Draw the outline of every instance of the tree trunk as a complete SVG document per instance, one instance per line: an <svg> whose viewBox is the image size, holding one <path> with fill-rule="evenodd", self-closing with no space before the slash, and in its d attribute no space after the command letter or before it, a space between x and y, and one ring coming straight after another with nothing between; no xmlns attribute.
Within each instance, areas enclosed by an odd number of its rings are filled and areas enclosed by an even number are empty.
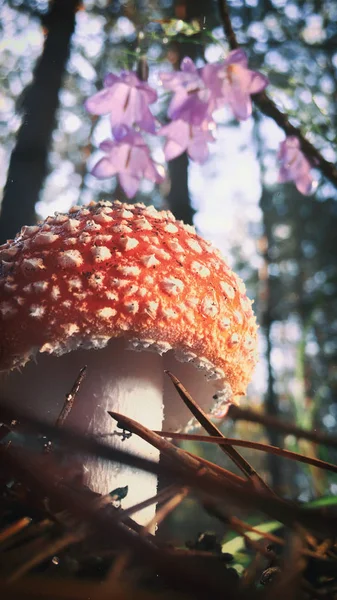
<svg viewBox="0 0 337 600"><path fill-rule="evenodd" d="M33 80L26 90L23 105L24 118L18 133L16 146L12 152L4 195L1 207L0 224L0 243L14 236L24 224L32 224L35 220L35 206L42 186L47 173L47 159L52 133L55 126L55 117L59 102L59 92L65 67L69 56L71 38L75 27L75 15L80 0L55 0L51 3L49 12L45 20L47 31L43 52L35 67Z"/></svg>
<svg viewBox="0 0 337 600"><path fill-rule="evenodd" d="M184 153L168 163L168 169L170 177L171 185L170 191L167 198L168 207L177 219L182 220L186 223L192 225L193 221L194 211L191 205L188 187L188 155ZM170 45L171 55L171 61L174 68L178 70L182 59L186 56L190 56L194 61L198 54L202 54L202 45L196 43L199 39L199 35L194 35L190 43L181 44L174 42ZM202 0L175 0L174 13L176 18L181 19L190 20L196 18L202 18L205 11Z"/></svg>
<svg viewBox="0 0 337 600"><path fill-rule="evenodd" d="M271 330L274 320L272 312L273 304L271 289L272 284L269 272L270 257L269 250L271 235L270 228L267 221L266 214L266 209L271 199L267 196L265 188L261 195L260 205L263 215L263 236L259 241L260 250L264 263L259 273L259 283L260 291L259 295L260 315L260 321L264 334L266 342L266 347L265 358L267 365L267 388L264 400L265 411L268 416L277 417L279 414L279 409L278 396L275 390L274 374L271 362L272 348ZM271 485L276 491L280 489L282 485L282 470L279 458L271 454L267 454L267 462L271 478ZM276 432L271 429L268 433L269 443L274 446L281 446L281 436Z"/></svg>
<svg viewBox="0 0 337 600"><path fill-rule="evenodd" d="M186 152L175 159L169 161L168 166L171 184L170 191L167 199L169 208L177 219L182 220L187 224L193 225L193 216L195 212L191 206L188 187L188 157Z"/></svg>

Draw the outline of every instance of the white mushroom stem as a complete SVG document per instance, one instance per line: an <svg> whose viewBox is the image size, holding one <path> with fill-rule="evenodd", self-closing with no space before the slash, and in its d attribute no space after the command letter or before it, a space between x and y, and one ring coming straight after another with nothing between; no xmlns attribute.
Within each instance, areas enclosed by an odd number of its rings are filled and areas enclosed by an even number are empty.
<svg viewBox="0 0 337 600"><path fill-rule="evenodd" d="M206 408L211 405L212 396L219 387L215 382L206 381L205 371L198 371L194 365L176 361L172 350L162 356L154 352L134 352L126 349L126 342L121 338L111 340L105 348L86 350L74 350L59 356L38 353L36 361L30 361L22 370L0 375L1 395L19 409L23 408L31 414L52 423L56 422L64 403L66 394L71 388L81 368L87 364L87 372L67 421L67 426L76 428L80 432L89 433L114 447L154 461L159 461L159 452L149 444L134 434L128 439L122 440L116 423L108 414L109 410L125 415L151 429L160 430L165 416L164 428L175 431L185 424L191 417L168 377L164 376L164 369L172 370L185 385L199 405ZM125 509L155 495L157 491L157 476L124 465L80 456L69 457L69 467L73 458L82 461L86 475L86 483L96 492L105 495L117 488L128 486L128 494L121 504ZM154 504L134 515L136 521L145 525L154 517L156 508Z"/></svg>
<svg viewBox="0 0 337 600"><path fill-rule="evenodd" d="M88 428L91 433L118 449L125 450L135 455L157 461L159 460L159 451L133 433L129 439L121 439L122 431L117 429L117 424L108 414L109 410L128 416L151 429L161 429L163 420L163 372L162 359L158 354L128 351L122 348L122 342L116 340L100 351L93 351L88 362L88 377L95 383L87 386L87 391L84 385L79 401L85 403L89 412L91 403L94 400L95 406ZM86 481L90 488L102 494L107 494L117 487L128 486L128 493L123 503L124 508L134 505L156 494L157 488L157 476L121 464L109 463L103 460L89 461L84 465L87 473ZM135 514L137 522L145 524L155 515L155 504Z"/></svg>
<svg viewBox="0 0 337 600"><path fill-rule="evenodd" d="M25 409L54 423L63 405L65 394L69 390L81 367L87 364L87 376L81 387L67 423L86 433L89 432L115 447L155 461L159 461L159 452L136 435L124 441L116 433L116 423L106 411L110 410L126 415L151 429L161 429L163 418L163 366L161 356L155 353L127 351L123 340L111 340L105 348L98 350L75 350L60 357L39 355L36 363L31 362L20 372L12 372L2 383L3 396L19 407L26 401ZM107 494L116 488L128 486L128 494L121 505L126 508L155 495L157 490L157 476L122 465L101 460L84 458L84 465L87 476L87 483L93 490L102 494ZM152 505L134 516L140 524L147 524L154 515L156 506Z"/></svg>

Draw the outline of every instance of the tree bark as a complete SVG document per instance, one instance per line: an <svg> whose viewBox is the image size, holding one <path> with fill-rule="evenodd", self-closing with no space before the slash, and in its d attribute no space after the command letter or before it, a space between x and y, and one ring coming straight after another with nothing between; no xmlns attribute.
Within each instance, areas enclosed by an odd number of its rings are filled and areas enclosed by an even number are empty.
<svg viewBox="0 0 337 600"><path fill-rule="evenodd" d="M81 0L53 0L44 22L47 32L42 54L36 65L32 83L26 88L23 104L24 115L22 124L18 132L16 145L11 156L7 180L1 207L0 224L0 243L15 236L23 224L32 224L35 220L35 205L38 199L40 191L47 173L47 158L52 134L56 121L56 113L59 103L59 93L66 64L69 56L71 39L75 26L75 15Z"/></svg>
<svg viewBox="0 0 337 600"><path fill-rule="evenodd" d="M190 201L188 185L188 157L186 152L175 159L169 161L168 166L171 184L170 191L167 199L169 208L176 218L176 219L184 221L184 223L191 225L193 224L193 216L195 212L192 207Z"/></svg>
<svg viewBox="0 0 337 600"><path fill-rule="evenodd" d="M271 233L266 214L266 209L270 200L267 196L266 190L264 188L260 201L260 205L263 215L263 236L260 241L260 251L264 262L263 266L260 270L259 276L260 292L259 296L260 314L260 321L264 334L266 342L266 346L265 357L267 365L267 388L264 401L265 412L267 416L276 417L279 415L279 405L278 396L275 390L275 378L271 362L272 346L271 332L274 319L273 314L272 283L269 272L270 257L269 252ZM280 463L276 456L268 454L267 461L271 478L271 485L275 491L279 491L283 483L282 476L282 471ZM281 446L281 439L279 433L271 429L268 433L269 443L274 446Z"/></svg>

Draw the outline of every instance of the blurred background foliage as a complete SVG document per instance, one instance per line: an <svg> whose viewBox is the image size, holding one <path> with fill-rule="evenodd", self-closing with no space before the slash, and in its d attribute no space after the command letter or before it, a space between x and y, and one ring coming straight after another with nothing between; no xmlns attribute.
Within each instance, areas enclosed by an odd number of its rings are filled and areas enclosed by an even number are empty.
<svg viewBox="0 0 337 600"><path fill-rule="evenodd" d="M246 122L237 123L223 110L217 116L218 134L207 164L190 164L185 154L168 164L166 182L158 187L145 180L135 200L172 210L177 217L195 223L200 234L214 241L247 283L260 323L261 360L245 401L250 407L297 422L299 426L336 430L337 415L337 301L337 189L316 170L317 188L312 197L301 196L292 184L278 185L277 149L285 135L272 120L257 112ZM125 198L114 180L98 181L89 172L99 155L98 144L109 135L107 121L90 116L83 107L84 100L101 88L105 73L135 67L138 56L146 54L150 69L149 82L157 87L159 71L178 67L182 56L189 55L200 65L221 59L229 50L215 1L179 0L1 0L0 5L0 194L3 198L0 222L0 243L14 235L20 227L56 211L67 211L71 205L112 197ZM250 67L269 76L268 92L278 106L329 161L336 163L337 113L337 4L327 0L229 0L228 5L236 37L249 56ZM307 500L321 494L337 494L337 481L332 474L321 476L314 470L248 451L249 459L285 496ZM281 445L332 461L336 459L332 451L266 433L258 426L222 424L225 433ZM189 500L174 514L177 535L187 536L191 523L200 518L200 529L213 525L195 514ZM224 454L208 445L185 447L228 467ZM198 22L199 32L186 36L180 30L179 20ZM165 163L159 140L154 139L151 146L156 161ZM163 93L155 108L157 117L163 121L167 98Z"/></svg>

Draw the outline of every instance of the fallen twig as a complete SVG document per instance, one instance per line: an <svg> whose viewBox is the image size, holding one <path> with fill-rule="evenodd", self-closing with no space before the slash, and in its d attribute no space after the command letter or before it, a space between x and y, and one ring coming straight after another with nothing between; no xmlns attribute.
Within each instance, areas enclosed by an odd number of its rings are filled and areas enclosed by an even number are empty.
<svg viewBox="0 0 337 600"><path fill-rule="evenodd" d="M301 439L306 439L316 443L322 444L330 447L337 448L337 437L332 436L323 432L316 430L304 430L289 422L285 422L275 417L258 413L249 409L241 408L234 404L229 404L226 412L223 416L223 420L231 419L235 421L240 420L257 423L263 425L268 429L272 429L281 433L284 435L292 435L297 438Z"/></svg>
<svg viewBox="0 0 337 600"><path fill-rule="evenodd" d="M12 537L19 533L31 523L32 519L27 517L23 517L14 523L10 525L4 529L0 532L0 544L2 544L7 541Z"/></svg>
<svg viewBox="0 0 337 600"><path fill-rule="evenodd" d="M180 467L185 467L195 473L199 473L201 470L208 471L208 464L197 457L178 448L163 438L139 423L112 411L108 411L109 415L116 420L118 426L137 435L158 449L162 455L180 465ZM221 469L221 475L236 485L245 484L245 480L224 469ZM214 474L219 473L219 469L213 468L213 464L209 464Z"/></svg>
<svg viewBox="0 0 337 600"><path fill-rule="evenodd" d="M72 544L78 543L80 541L85 538L85 532L68 532L56 539L46 544L40 551L35 553L26 561L22 564L8 577L7 582L12 583L24 575L34 567L38 565L46 559L52 556Z"/></svg>
<svg viewBox="0 0 337 600"><path fill-rule="evenodd" d="M177 466L176 476L184 478L184 483L204 492L213 494L219 497L232 497L239 506L247 506L246 497L249 497L248 504L258 510L262 510L268 514L286 525L291 526L296 522L301 523L310 529L314 525L316 529L318 519L324 519L328 516L313 509L304 510L293 504L261 490L257 490L252 487L249 488L249 494L242 494L242 487L232 483L229 479L222 477L211 469L202 468L196 459L174 446L142 425L123 415L109 411L110 415L118 422L119 426L138 435L158 448L166 448L172 459L176 458L174 466L168 465L168 473ZM337 533L337 519L329 514L330 525ZM167 446L162 446L163 440ZM324 528L323 521L320 522ZM315 514L315 521L312 520ZM311 518L308 516L312 512Z"/></svg>
<svg viewBox="0 0 337 600"><path fill-rule="evenodd" d="M210 420L205 413L196 403L183 385L176 376L173 375L170 371L166 371L183 401L197 420L209 434L221 440L225 439L225 437L222 433ZM231 445L229 446L220 445L221 450L230 457L234 463L245 475L257 489L263 489L268 491L269 493L274 494L270 487L264 481L257 472Z"/></svg>
<svg viewBox="0 0 337 600"><path fill-rule="evenodd" d="M62 427L65 421L69 415L72 409L74 402L79 390L82 383L85 377L87 367L85 366L81 368L78 376L75 381L69 393L66 394L65 402L57 419L56 424L57 427Z"/></svg>
<svg viewBox="0 0 337 600"><path fill-rule="evenodd" d="M318 459L313 458L291 451L267 444L234 438L224 438L221 440L214 436L205 436L199 435L160 431L156 431L157 434L163 437L173 439L189 441L195 441L220 445L230 445L253 449L264 452L276 455L280 457L307 464L323 469L337 473L337 465Z"/></svg>
<svg viewBox="0 0 337 600"><path fill-rule="evenodd" d="M70 488L66 488L56 484L48 469L41 473L38 457L16 450L7 450L7 462L16 474L27 485L36 487L42 495L52 497L54 502L66 508L77 520L82 522L100 535L101 539L109 543L118 543L121 550L128 549L136 556L141 564L147 564L156 570L174 588L191 592L195 598L204 598L205 593L220 594L222 582L209 579L204 572L196 572L186 564L181 565L178 558L173 554L165 551L146 537L136 534L119 522L110 518L106 511L99 510L94 506L93 501L82 494L72 492ZM52 462L52 454L48 459Z"/></svg>
<svg viewBox="0 0 337 600"><path fill-rule="evenodd" d="M167 501L157 510L156 514L150 521L143 530L145 534L151 531L154 525L161 523L185 498L189 494L189 489L186 487L181 487L172 498Z"/></svg>
<svg viewBox="0 0 337 600"><path fill-rule="evenodd" d="M173 445L177 458L175 463L157 464L153 462L103 444L66 428L57 429L34 418L15 411L15 417L29 424L32 429L39 432L43 431L59 437L68 448L75 448L77 452L82 451L110 460L122 463L154 473L164 473L175 481L222 499L229 496L235 501L238 506L249 506L251 510L260 510L289 526L296 521L302 523L306 527L320 536L324 535L333 536L337 531L337 518L332 514L326 514L325 510L315 509L304 509L265 493L259 492L250 487L249 494L242 494L242 487L217 474L213 470L202 468L199 462L195 459L197 467L189 468L179 460L177 450ZM11 469L18 479L25 478L26 470L20 471L19 467L20 463L15 457L19 453L20 461L28 458L23 451L0 447L3 463L6 469ZM125 429L136 428L139 424L114 412L113 417L122 422ZM0 417L4 416L13 418L13 411L8 408L0 407ZM33 456L36 470L40 469L42 457ZM44 463L41 478L46 475L51 476ZM167 441L157 436L158 440L162 443ZM147 430L152 438L155 434ZM48 461L53 458L48 455Z"/></svg>

